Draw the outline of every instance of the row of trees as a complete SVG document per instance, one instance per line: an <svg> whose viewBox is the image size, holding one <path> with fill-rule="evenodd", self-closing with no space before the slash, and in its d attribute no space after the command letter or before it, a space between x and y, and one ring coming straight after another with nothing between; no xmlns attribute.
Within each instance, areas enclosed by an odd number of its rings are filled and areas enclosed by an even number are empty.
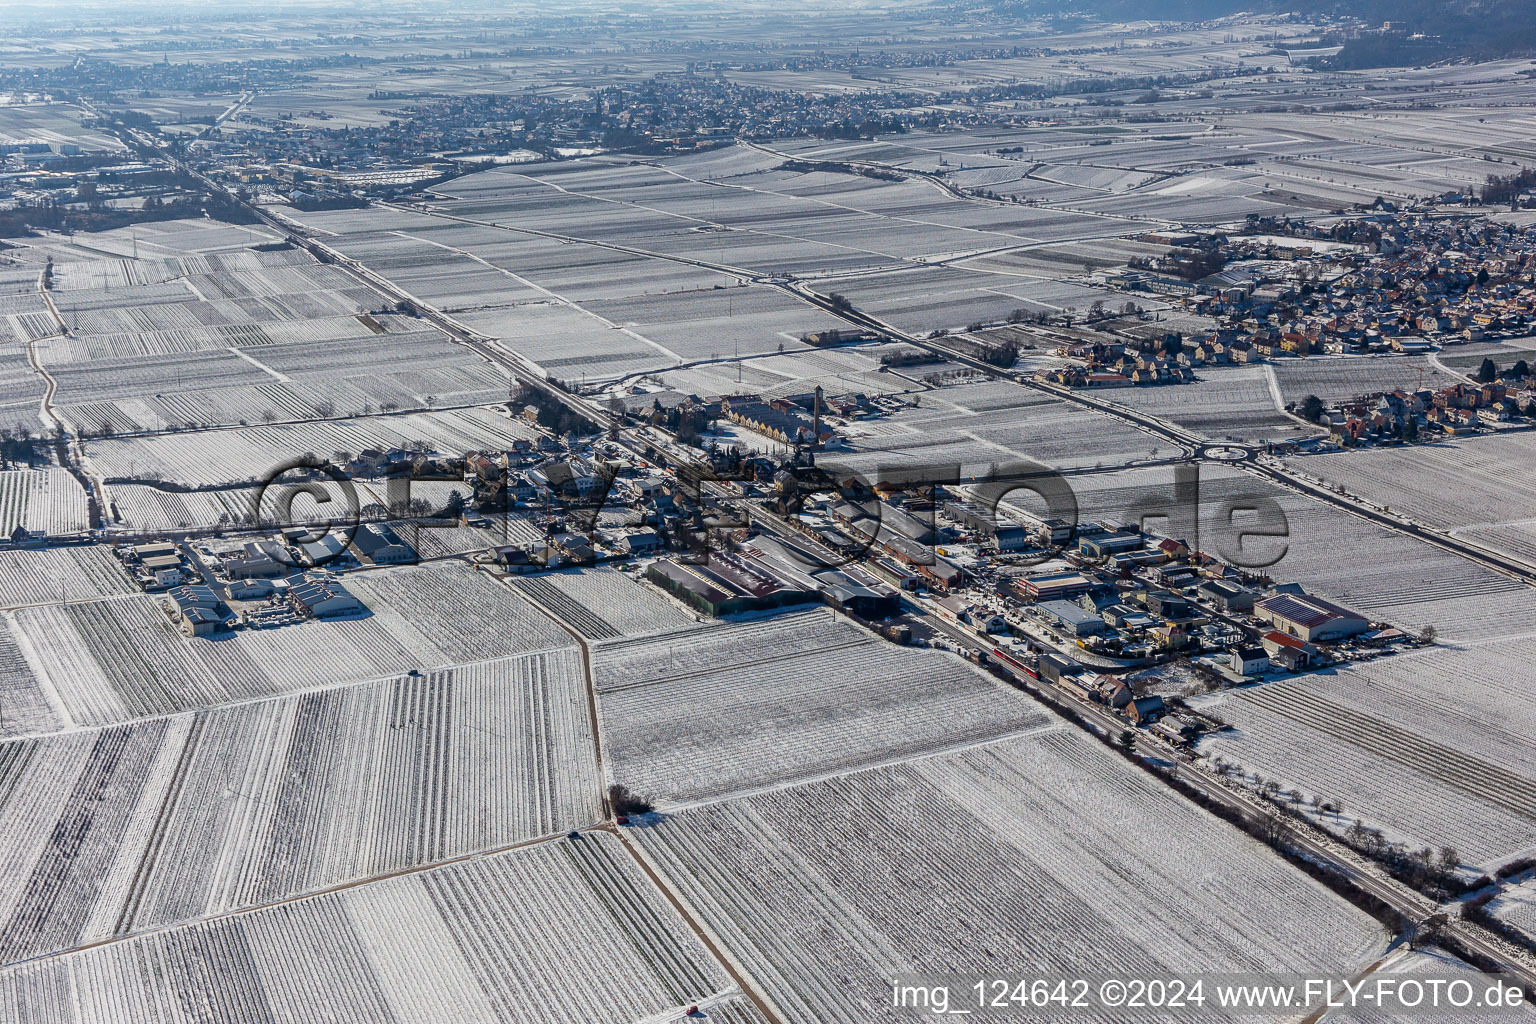
<svg viewBox="0 0 1536 1024"><path fill-rule="evenodd" d="M1521 192L1536 186L1536 169L1522 169L1516 173L1504 176L1492 175L1488 177L1479 193L1480 202L1491 205L1509 203L1515 201Z"/></svg>
<svg viewBox="0 0 1536 1024"><path fill-rule="evenodd" d="M571 408L541 390L521 384L509 396L515 407L533 406L537 411L537 424L556 434L583 433L590 429L590 422ZM561 382L551 381L559 386Z"/></svg>
<svg viewBox="0 0 1536 1024"><path fill-rule="evenodd" d="M80 437L87 440L94 437L107 438L115 436L120 428L110 419L104 418L95 430L85 429L80 430ZM179 422L167 422L158 429L167 432L179 432L197 430L221 424L187 420ZM314 403L313 410L316 418L329 419L337 415L338 409L331 399L320 399ZM345 414L352 418L371 416L376 412L372 402L365 402L361 407ZM270 407L262 411L258 418L263 424L275 423L279 418L278 412ZM378 411L387 414L402 410L399 402L387 400L380 404ZM427 395L422 397L426 408L436 405L437 395ZM237 420L239 426L250 426L250 421L244 417Z"/></svg>
<svg viewBox="0 0 1536 1024"><path fill-rule="evenodd" d="M22 465L29 467L35 466L42 453L42 440L34 435L30 429L19 423L14 429L8 428L0 429L0 468L7 469Z"/></svg>
<svg viewBox="0 0 1536 1024"><path fill-rule="evenodd" d="M1437 850L1426 847L1414 850L1402 844L1388 841L1380 829L1370 828L1357 818L1352 827L1344 831L1342 837L1346 843L1358 852L1379 862L1405 883L1421 891L1447 898L1459 896L1488 884L1490 880L1484 877L1469 882L1460 875L1462 859L1456 849L1443 845ZM1283 815L1299 816L1304 804L1319 818L1331 815L1336 819L1342 816L1343 802L1313 796L1308 800L1296 789L1284 789L1277 781L1254 775L1252 781L1259 794L1276 807L1277 812L1267 823L1267 838L1274 842L1285 842L1291 827ZM1236 766L1218 758L1215 763L1218 773L1225 777L1241 771Z"/></svg>
<svg viewBox="0 0 1536 1024"><path fill-rule="evenodd" d="M85 197L88 207L84 208L55 200L31 204L22 204L11 210L0 211L0 236L13 237L25 236L37 229L61 231L106 231L135 224L176 219L199 218L205 214L211 218L234 224L256 223L256 216L228 197L207 191L192 178L194 191L165 200L157 196L149 196L140 209L106 206L90 196Z"/></svg>

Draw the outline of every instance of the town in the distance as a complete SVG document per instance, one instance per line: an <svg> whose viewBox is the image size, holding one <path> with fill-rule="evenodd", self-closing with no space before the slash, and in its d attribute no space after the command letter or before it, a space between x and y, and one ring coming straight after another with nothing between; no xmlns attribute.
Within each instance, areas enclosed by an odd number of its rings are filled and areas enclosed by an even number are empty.
<svg viewBox="0 0 1536 1024"><path fill-rule="evenodd" d="M1527 1020L1536 983L1536 14L1509 0L1257 4L907 0L889 5L287 4L20 2L0 16L0 662L0 1021L22 1024L532 1024L864 1024L935 1019L1367 1022Z"/></svg>

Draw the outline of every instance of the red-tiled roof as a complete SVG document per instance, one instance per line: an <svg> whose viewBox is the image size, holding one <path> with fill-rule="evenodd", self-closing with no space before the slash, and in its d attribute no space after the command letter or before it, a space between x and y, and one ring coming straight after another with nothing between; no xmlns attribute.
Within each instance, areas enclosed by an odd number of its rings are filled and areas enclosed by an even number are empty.
<svg viewBox="0 0 1536 1024"><path fill-rule="evenodd" d="M1272 631L1265 634L1263 639L1279 646L1302 649L1308 646L1300 639L1278 631Z"/></svg>

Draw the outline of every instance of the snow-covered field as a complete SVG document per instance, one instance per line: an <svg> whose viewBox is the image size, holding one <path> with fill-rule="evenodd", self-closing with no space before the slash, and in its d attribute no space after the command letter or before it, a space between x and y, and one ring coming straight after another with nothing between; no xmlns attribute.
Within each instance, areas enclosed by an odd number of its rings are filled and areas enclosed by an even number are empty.
<svg viewBox="0 0 1536 1024"><path fill-rule="evenodd" d="M49 602L79 601L107 595L135 593L138 589L116 557L107 548L97 545L80 545L49 548L0 551L0 607Z"/></svg>
<svg viewBox="0 0 1536 1024"><path fill-rule="evenodd" d="M1325 402L1340 401L1367 394L1398 389L1443 388L1461 380L1438 369L1426 357L1403 355L1351 356L1309 356L1303 359L1279 359L1272 364L1286 401L1299 403L1308 394L1315 395Z"/></svg>
<svg viewBox="0 0 1536 1024"><path fill-rule="evenodd" d="M467 1024L501 1021L529 1024L550 1020L686 1024L686 1007L698 1003L724 1024L762 1024L759 1018L732 998L730 977L686 930L682 920L610 835L585 834L262 909L140 936L84 951L0 969L0 1019L37 1024L74 1024L85 1019L110 1024L196 1024L200 1021L258 1021Z"/></svg>
<svg viewBox="0 0 1536 1024"><path fill-rule="evenodd" d="M8 617L0 620L0 740L15 736L47 732L61 727L66 722L19 647L13 620Z"/></svg>
<svg viewBox="0 0 1536 1024"><path fill-rule="evenodd" d="M1303 795L1342 805L1342 814L1322 817L1325 824L1347 831L1357 819L1412 847L1451 845L1469 865L1488 866L1532 851L1536 838L1536 712L1510 696L1530 687L1536 640L1528 638L1467 647L1434 649L1210 695L1195 702L1235 729L1209 735L1199 747L1206 756L1223 759Z"/></svg>
<svg viewBox="0 0 1536 1024"><path fill-rule="evenodd" d="M1153 415L1214 439L1236 438L1242 440L1282 439L1297 434L1301 426L1278 407L1269 382L1269 368L1261 364L1229 367L1205 367L1197 370L1198 381L1192 384L1148 386L1121 389L1099 397L1144 413Z"/></svg>
<svg viewBox="0 0 1536 1024"><path fill-rule="evenodd" d="M1422 1000L1422 1004L1410 1011L1412 1019L1423 1024L1457 1024L1472 1019L1493 1021L1498 1019L1517 1020L1526 1014L1524 1010L1485 1010L1482 1014L1451 1003L1471 997L1479 999L1494 981L1467 963L1436 947L1407 948L1400 947L1385 958L1383 964L1366 984L1374 993L1378 981L1388 987L1384 989L1393 1005L1383 1006L1361 999L1357 1005L1328 1009L1319 1019L1327 1024L1394 1024L1404 1019L1406 1007L1412 1000ZM1427 994L1438 989L1440 993L1452 993L1452 998L1439 999L1436 1006Z"/></svg>
<svg viewBox="0 0 1536 1024"><path fill-rule="evenodd" d="M87 445L87 460L96 471L106 477L156 478L194 486L264 479L279 467L308 454L328 461L338 452L356 454L368 448L407 448L422 442L431 450L458 457L470 451L508 449L515 440L531 440L537 433L530 426L490 409L465 409L392 416L382 415L331 421L228 428L215 430L96 440Z"/></svg>
<svg viewBox="0 0 1536 1024"><path fill-rule="evenodd" d="M1536 522L1536 486L1526 469L1536 457L1536 435L1528 431L1509 431L1490 436L1475 436L1410 446L1337 453L1290 460L1295 469L1342 486L1352 493L1420 522L1499 549L1520 558L1534 559L1530 538L1524 536Z"/></svg>
<svg viewBox="0 0 1536 1024"><path fill-rule="evenodd" d="M881 471L945 473L958 466L964 475L983 474L993 465L1003 466L1027 458L1057 470L1111 466L1151 458L1155 449L1167 453L1168 444L1115 418L1079 408L1007 382L988 381L946 387L910 397L918 403L890 417L858 423L852 430L851 451L835 450L820 457L820 461L836 470L861 473L870 481L878 480Z"/></svg>
<svg viewBox="0 0 1536 1024"><path fill-rule="evenodd" d="M284 516L279 510L278 499L284 492L276 488L265 491L257 486L234 487L205 491L176 491L145 484L112 484L107 489L111 512L115 512L122 525L131 530L155 533L168 533L195 527L207 527L229 522L244 523L257 513L257 502L261 501L261 521L274 524L287 521L321 522L331 518L344 519L348 514L343 491L326 479L314 482L331 496L331 503L318 503L309 492L296 493ZM359 487L358 494L359 508L373 499Z"/></svg>
<svg viewBox="0 0 1536 1024"><path fill-rule="evenodd" d="M374 410L486 405L504 399L510 377L483 357L415 318L370 312L383 305L379 295L340 269L319 265L302 249L116 259L89 259L60 264L52 293L69 335L39 320L45 313L14 313L11 333L39 339L35 354L58 386L53 399L63 419L79 432L105 434L365 415Z"/></svg>
<svg viewBox="0 0 1536 1024"><path fill-rule="evenodd" d="M575 569L529 577L513 577L507 582L591 641L653 633L695 624L695 617L659 590L641 583L614 568Z"/></svg>
<svg viewBox="0 0 1536 1024"><path fill-rule="evenodd" d="M0 471L0 534L8 536L19 526L32 532L57 537L85 534L89 527L88 501L84 489L68 470L57 468L21 469Z"/></svg>
<svg viewBox="0 0 1536 1024"><path fill-rule="evenodd" d="M0 745L0 763L15 764L0 809L0 961L8 962L109 937L248 907L586 826L602 818L582 665L575 651L558 651L97 729L75 731ZM64 848L49 838L80 827L79 840Z"/></svg>
<svg viewBox="0 0 1536 1024"><path fill-rule="evenodd" d="M913 758L1039 727L1047 720L1040 707L951 654L898 648L820 610L765 620L702 627L600 645L593 658L604 737L614 778L669 809L880 763Z"/></svg>
<svg viewBox="0 0 1536 1024"><path fill-rule="evenodd" d="M997 970L1093 974L1106 967L1138 977L1185 971L1303 971L1350 976L1387 944L1376 922L1226 824L1185 802L1084 734L1055 729L688 810L631 834L792 1024L897 1022L912 1018L890 1004L892 977L982 974ZM1208 1007L1159 1019L1214 1020Z"/></svg>
<svg viewBox="0 0 1536 1024"><path fill-rule="evenodd" d="M1499 919L1531 936L1536 937L1536 878L1528 878L1507 887L1487 905L1487 910Z"/></svg>
<svg viewBox="0 0 1536 1024"><path fill-rule="evenodd" d="M161 600L143 594L83 603L24 608L15 613L23 645L75 724L104 724L365 679L573 646L570 636L514 592L459 562L437 562L414 567L370 571L347 577L346 586L370 611L365 617L309 621L274 629L247 630L210 637L189 637L168 617Z"/></svg>

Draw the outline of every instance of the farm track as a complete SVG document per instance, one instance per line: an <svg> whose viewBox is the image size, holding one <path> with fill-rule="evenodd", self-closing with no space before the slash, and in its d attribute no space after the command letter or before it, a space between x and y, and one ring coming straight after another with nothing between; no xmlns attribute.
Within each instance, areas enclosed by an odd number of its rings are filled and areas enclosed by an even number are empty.
<svg viewBox="0 0 1536 1024"><path fill-rule="evenodd" d="M736 960L728 956L714 934L703 922L700 916L685 900L683 896L640 849L625 834L623 829L616 829L622 847L634 862L686 923L696 939L727 973L745 997L750 1000L769 1024L786 1024L761 991L759 986L749 978Z"/></svg>
<svg viewBox="0 0 1536 1024"><path fill-rule="evenodd" d="M1488 802L1536 822L1536 782L1482 759L1442 745L1407 730L1353 710L1318 695L1299 690L1279 691L1262 686L1241 691L1242 700L1430 777L1469 796Z"/></svg>
<svg viewBox="0 0 1536 1024"><path fill-rule="evenodd" d="M58 382L43 365L36 351L36 339L29 338L26 344L28 361L32 368L45 382L45 392L41 400L41 411L44 418L58 427L68 429L53 401L58 389ZM68 335L69 331L49 292L40 288L40 292L59 327L59 334Z"/></svg>
<svg viewBox="0 0 1536 1024"><path fill-rule="evenodd" d="M606 773L596 679L594 674L590 641L582 632L562 619L540 601L540 595L519 589L528 603L553 622L562 630L572 637L580 651L587 707L590 718L597 778L600 790L598 795L603 812L605 825L610 824L615 816L605 781Z"/></svg>
<svg viewBox="0 0 1536 1024"><path fill-rule="evenodd" d="M695 938L770 1024L784 1024L755 984L745 975L733 959L727 956L713 934L675 888L631 842L615 821L615 812L605 785L600 796L606 820L594 828L614 832L623 850L650 882L653 888L664 896ZM585 688L591 721L598 779L601 784L606 772L598 702L599 698L592 662L590 642L580 631L562 620L539 601L544 594L524 591L529 601L571 635L580 648L586 684Z"/></svg>
<svg viewBox="0 0 1536 1024"><path fill-rule="evenodd" d="M26 344L27 362L45 383L45 390L40 402L40 413L42 418L53 425L58 437L58 455L63 467L77 480L86 493L89 511L90 527L95 528L102 526L106 514L105 489L101 479L90 474L85 467L84 450L79 438L53 402L58 392L58 381L44 366L36 350L37 339L29 338ZM70 332L40 274L38 289L58 329L57 335L68 336Z"/></svg>

